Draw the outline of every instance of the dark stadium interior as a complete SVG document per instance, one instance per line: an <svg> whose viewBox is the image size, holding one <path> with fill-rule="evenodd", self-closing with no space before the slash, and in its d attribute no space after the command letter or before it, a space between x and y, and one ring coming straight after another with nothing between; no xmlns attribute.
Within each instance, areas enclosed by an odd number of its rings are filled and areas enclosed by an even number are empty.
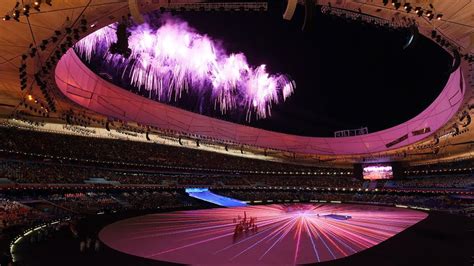
<svg viewBox="0 0 474 266"><path fill-rule="evenodd" d="M0 266L85 265L248 265L399 266L403 265L474 266L474 124L471 117L474 113L474 2L469 0L445 1L378 0L370 1L310 0L212 0L118 1L96 0L5 0L0 6L0 213ZM163 103L147 99L148 95L171 97L187 89L186 95L175 102ZM335 137L334 131L356 129L368 126L368 131L346 131ZM228 114L220 114L220 104L229 104ZM223 52L244 53L247 60ZM171 21L166 30L158 34L158 28ZM197 32L184 27L183 20ZM136 73L140 82L131 82ZM141 84L141 91L130 84Z"/></svg>
<svg viewBox="0 0 474 266"><path fill-rule="evenodd" d="M162 146L150 147L157 150L149 150L140 143L96 140L82 137L65 136L3 128L4 137L15 135L19 137L2 144L1 155L1 176L15 182L16 186L5 186L2 192L2 207L4 247L8 247L8 240L26 227L52 220L60 221L37 234L31 232L27 245L23 239L15 244L15 259L27 265L62 265L67 262L72 265L112 263L116 265L153 265L157 262L120 253L99 242L96 234L103 226L122 219L147 213L166 212L183 209L215 208L215 205L189 197L183 190L187 187L211 187L212 191L221 195L259 204L282 202L286 204L311 202L316 199L326 202L337 201L385 206L399 205L420 207L439 211L431 212L427 220L421 222L379 245L349 257L321 264L326 265L369 265L374 260L388 259L387 265L409 265L423 263L434 265L461 265L468 260L472 239L471 219L463 215L473 216L469 209L472 199L467 189L473 185L474 164L473 160L427 166L410 167L405 164L402 169L403 177L387 181L366 181L353 177L353 169L305 167L246 159L204 152L193 152L192 157L188 157L185 149ZM166 160L156 165L156 158L136 161L132 158L144 158L137 154L142 152L153 154L166 154ZM121 185L97 184L89 187L82 184L93 177L116 182ZM427 253L444 255L426 257ZM303 175L306 171L314 173L309 176ZM255 171L248 171L250 164ZM78 258L71 263L70 257ZM208 164L203 158L211 159ZM71 222L69 217L77 217ZM140 185L152 185L147 188ZM67 146L71 149L58 148ZM26 141L35 139L34 143Z"/></svg>

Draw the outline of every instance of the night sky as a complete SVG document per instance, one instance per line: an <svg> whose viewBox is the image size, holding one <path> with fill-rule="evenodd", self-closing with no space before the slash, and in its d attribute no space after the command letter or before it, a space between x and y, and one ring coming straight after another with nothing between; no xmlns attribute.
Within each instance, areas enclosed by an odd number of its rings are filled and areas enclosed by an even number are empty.
<svg viewBox="0 0 474 266"><path fill-rule="evenodd" d="M449 76L448 71L452 58L432 41L420 36L415 45L403 50L408 34L404 32L399 32L321 14L317 8L314 15L312 32L301 32L304 10L300 7L291 23L282 19L283 6L271 6L270 12L235 12L179 13L174 15L185 20L199 32L221 41L227 52L244 52L250 65L266 64L269 72L287 74L296 81L295 93L284 103L273 107L272 117L250 123L251 126L293 134L311 136L333 136L333 131L367 126L370 133L391 127L410 119L422 111L438 96ZM202 112L202 108L192 96L172 104L196 112ZM245 115L234 113L223 117L210 109L203 112L208 115L248 125L245 121ZM100 65L91 65L95 71L103 71ZM117 80L118 85L124 84Z"/></svg>

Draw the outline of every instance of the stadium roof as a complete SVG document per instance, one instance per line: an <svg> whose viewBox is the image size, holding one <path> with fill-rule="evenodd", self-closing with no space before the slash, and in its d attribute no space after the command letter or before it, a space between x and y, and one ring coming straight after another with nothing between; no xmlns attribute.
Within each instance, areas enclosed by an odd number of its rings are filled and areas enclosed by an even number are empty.
<svg viewBox="0 0 474 266"><path fill-rule="evenodd" d="M0 7L0 16L5 14L4 19L8 15L10 19L2 22L0 29L0 72L2 78L0 84L0 114L7 117L16 111L22 110L34 117L46 113L41 111L41 106L51 109L48 102L53 102L57 113L49 112L49 121L61 121L61 113L74 109L82 110L62 95L57 88L54 81L54 66L57 60L50 61L61 48L61 44L76 41L72 37L77 33L73 29L78 29L77 34L83 36L81 25L85 22L88 34L96 29L117 21L129 13L136 15L136 10L149 11L168 6L168 1L130 1L126 2L106 1L64 1L54 0L50 6L42 2L39 12L31 7L28 17L22 14L23 4L19 5L19 23L13 19L16 1L4 1ZM387 19L400 21L415 20L421 33L431 38L433 29L445 42L445 47L450 53L453 48L458 48L462 59L460 70L453 74L451 84L456 84L459 92L460 77L464 75L466 88L462 100L459 93L449 94L450 98L444 98L444 106L452 106L450 110L443 108L443 119L437 119L430 132L417 137L411 136L414 131L423 129L430 125L422 123L411 127L404 126L389 137L377 136L373 145L358 140L357 148L346 148L346 144L329 145L326 140L321 141L326 145L319 150L318 143L308 145L308 141L299 142L289 139L283 142L284 148L303 153L327 153L331 154L375 152L398 147L396 144L386 147L409 132L408 141L397 145L401 146L420 140L429 135L445 123L449 123L441 131L448 132L459 117L448 120L458 110L465 111L472 96L472 84L473 80L471 67L465 59L463 55L472 55L474 51L474 3L466 0L452 1L433 0L412 3L413 8L419 6L425 10L431 10L433 5L436 14L442 14L442 18L430 20L427 16L418 16L413 11L408 13L401 8L397 10L391 5L384 6L382 1L317 1L321 5L346 9ZM262 138L261 142L252 141L246 144L262 145L269 148L279 148L267 141L275 136L272 132L266 140ZM37 102L32 109L19 104L28 100L28 95L33 95ZM47 86L42 93L34 77L38 72ZM21 91L21 68L26 70L26 88ZM429 110L420 114L424 118L432 116L441 116L441 113L433 113ZM186 7L191 1L181 1L170 5ZM249 136L234 137L234 141L243 141ZM90 111L83 111L93 116L105 118ZM258 134L251 133L254 139ZM199 130L195 133L203 133ZM365 136L370 139L371 135Z"/></svg>

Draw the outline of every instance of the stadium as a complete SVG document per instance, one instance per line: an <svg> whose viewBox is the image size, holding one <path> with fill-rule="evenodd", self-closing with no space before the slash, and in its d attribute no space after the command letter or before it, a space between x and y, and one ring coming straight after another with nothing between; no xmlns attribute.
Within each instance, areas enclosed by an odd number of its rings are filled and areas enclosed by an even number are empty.
<svg viewBox="0 0 474 266"><path fill-rule="evenodd" d="M474 128L471 117L474 113L474 3L470 0L258 0L238 1L216 0L21 0L5 0L0 6L0 218L0 265L340 265L474 265Z"/></svg>

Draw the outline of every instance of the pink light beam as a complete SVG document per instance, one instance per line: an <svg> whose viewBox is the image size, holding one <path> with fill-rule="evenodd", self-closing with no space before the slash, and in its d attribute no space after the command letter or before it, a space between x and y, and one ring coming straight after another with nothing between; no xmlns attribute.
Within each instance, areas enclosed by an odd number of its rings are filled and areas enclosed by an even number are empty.
<svg viewBox="0 0 474 266"><path fill-rule="evenodd" d="M397 234L427 217L426 213L412 210L378 206L339 204L291 204L287 205L272 205L173 212L142 216L117 222L106 227L99 234L100 239L107 245L122 252L155 260L186 264L247 264L288 265L313 263L333 260L349 256L378 244ZM247 217L255 217L258 231L249 231L235 238L234 231L236 224L234 219L240 214L241 218L245 210Z"/></svg>

